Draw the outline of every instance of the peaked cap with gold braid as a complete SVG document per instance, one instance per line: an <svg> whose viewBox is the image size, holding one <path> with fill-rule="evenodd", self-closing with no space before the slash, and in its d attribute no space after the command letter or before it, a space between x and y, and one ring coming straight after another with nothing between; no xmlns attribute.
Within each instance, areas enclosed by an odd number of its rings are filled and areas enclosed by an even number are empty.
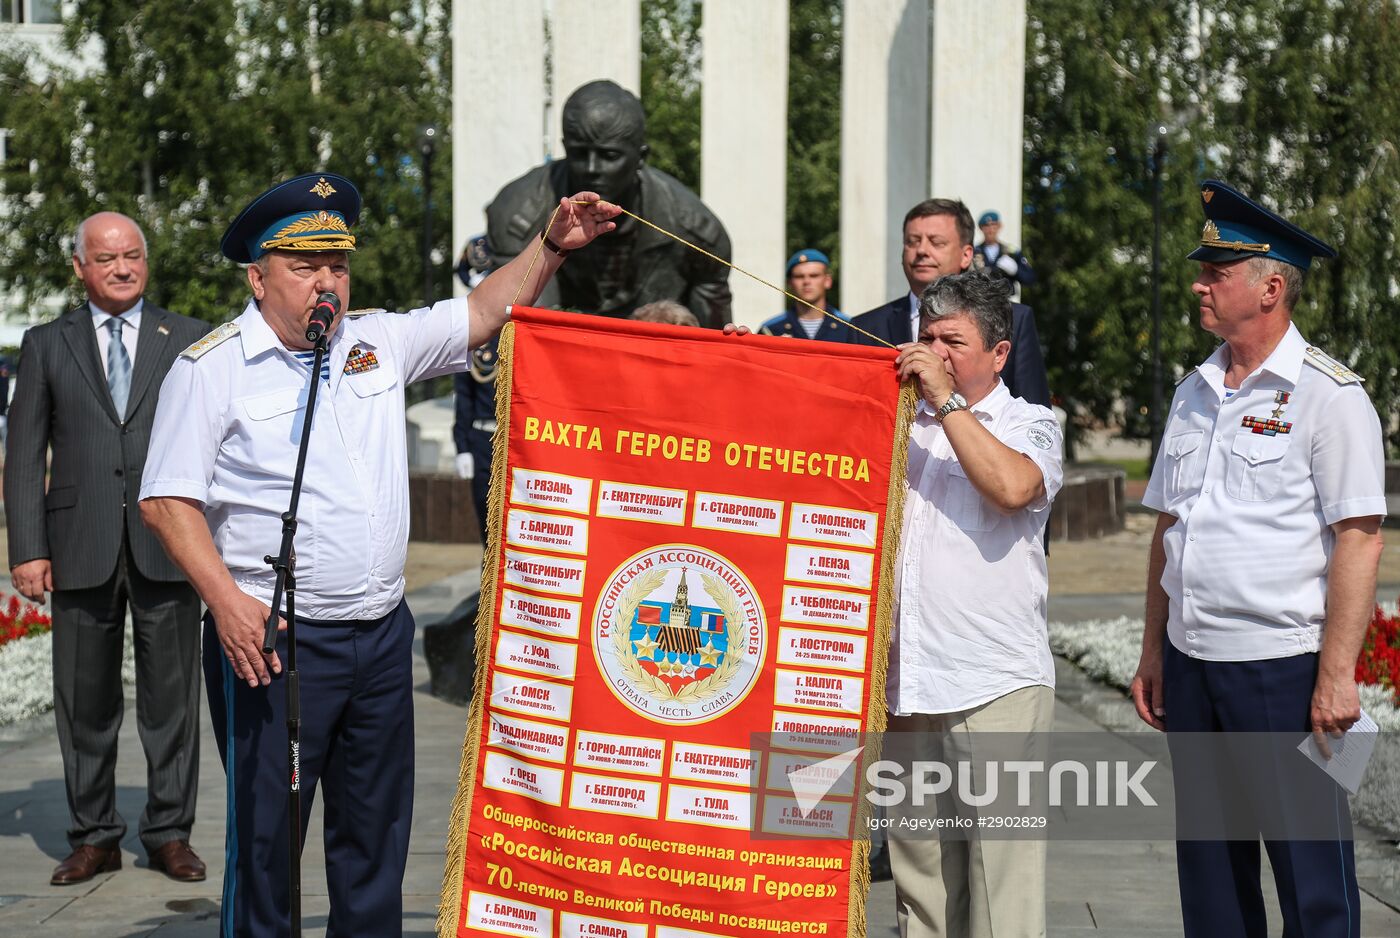
<svg viewBox="0 0 1400 938"><path fill-rule="evenodd" d="M1313 257L1333 258L1337 253L1332 247L1229 186L1217 180L1207 180L1202 184L1201 199L1207 219L1198 248L1188 255L1188 259L1216 263L1226 263L1251 257L1268 257L1307 270Z"/></svg>
<svg viewBox="0 0 1400 938"><path fill-rule="evenodd" d="M355 236L350 232L360 213L361 197L355 186L345 177L328 173L314 173L296 177L272 187L257 197L243 210L226 231L221 242L221 252L236 263L251 263L270 251L355 251Z"/></svg>

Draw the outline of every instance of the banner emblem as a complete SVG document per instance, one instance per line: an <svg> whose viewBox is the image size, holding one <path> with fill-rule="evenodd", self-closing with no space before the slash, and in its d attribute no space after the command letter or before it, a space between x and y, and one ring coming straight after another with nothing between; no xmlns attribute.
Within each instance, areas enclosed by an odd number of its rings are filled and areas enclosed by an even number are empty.
<svg viewBox="0 0 1400 938"><path fill-rule="evenodd" d="M762 671L766 633L762 605L747 578L723 557L698 547L666 544L638 554L614 571L601 592L594 623L593 652L610 689L629 708L655 722L677 724L703 723L717 717L741 703Z"/></svg>

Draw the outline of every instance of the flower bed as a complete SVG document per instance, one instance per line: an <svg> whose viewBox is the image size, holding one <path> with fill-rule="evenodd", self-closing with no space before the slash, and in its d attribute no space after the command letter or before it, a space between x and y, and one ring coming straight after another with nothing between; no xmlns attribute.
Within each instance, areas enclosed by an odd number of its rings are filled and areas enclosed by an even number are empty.
<svg viewBox="0 0 1400 938"><path fill-rule="evenodd" d="M1366 641L1366 652L1357 671L1361 706L1377 723L1381 733L1359 793L1350 800L1355 818L1387 832L1392 836L1400 836L1400 734L1400 708L1397 704L1397 670L1384 671L1384 664L1396 660L1395 650L1400 627L1396 609L1378 609ZM1115 619L1070 623L1049 623L1051 650L1069 660L1094 679L1128 692L1139 660L1144 620L1121 616ZM1375 681L1363 681L1362 674L1376 674Z"/></svg>
<svg viewBox="0 0 1400 938"><path fill-rule="evenodd" d="M1121 617L1111 620L1094 620L1076 623L1050 622L1050 643L1053 651L1071 661L1093 678L1127 692L1138 664L1144 623L1142 619ZM1363 651L1362 662L1358 663L1357 674L1362 707L1375 719L1382 731L1400 731L1400 701L1397 696L1395 676L1400 675L1400 671L1392 671L1389 683L1363 678L1363 666L1367 659ZM1386 619L1390 631L1376 629L1375 619L1365 647L1371 648L1388 640L1393 650L1400 630L1397 613L1377 609L1376 619ZM1395 661L1394 652L1380 656L1384 660Z"/></svg>
<svg viewBox="0 0 1400 938"><path fill-rule="evenodd" d="M1400 705L1400 617L1395 610L1377 606L1356 667L1356 679L1359 684L1377 686L1388 690L1392 704Z"/></svg>
<svg viewBox="0 0 1400 938"><path fill-rule="evenodd" d="M0 648L13 641L48 633L51 628L51 618L37 607L27 602L23 602L18 596L12 596L0 609Z"/></svg>
<svg viewBox="0 0 1400 938"><path fill-rule="evenodd" d="M0 725L9 724L39 715L53 708L51 618L39 608L12 596L8 600L0 601ZM125 636L122 676L125 687L134 686L133 637L128 623Z"/></svg>

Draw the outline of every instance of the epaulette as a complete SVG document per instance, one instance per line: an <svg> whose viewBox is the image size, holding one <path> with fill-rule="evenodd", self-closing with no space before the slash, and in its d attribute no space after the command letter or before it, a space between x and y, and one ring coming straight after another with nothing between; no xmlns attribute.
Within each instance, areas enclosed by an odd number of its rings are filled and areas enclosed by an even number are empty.
<svg viewBox="0 0 1400 938"><path fill-rule="evenodd" d="M181 353L181 357L197 360L209 351L240 332L240 325L235 321L223 324L190 345Z"/></svg>
<svg viewBox="0 0 1400 938"><path fill-rule="evenodd" d="M385 312L386 310L382 308L363 308L346 311L346 317L356 318L371 314Z"/></svg>
<svg viewBox="0 0 1400 938"><path fill-rule="evenodd" d="M1311 365L1326 374L1339 384L1343 385L1358 383L1364 383L1365 379L1338 361L1316 347L1309 346L1305 350L1305 360Z"/></svg>

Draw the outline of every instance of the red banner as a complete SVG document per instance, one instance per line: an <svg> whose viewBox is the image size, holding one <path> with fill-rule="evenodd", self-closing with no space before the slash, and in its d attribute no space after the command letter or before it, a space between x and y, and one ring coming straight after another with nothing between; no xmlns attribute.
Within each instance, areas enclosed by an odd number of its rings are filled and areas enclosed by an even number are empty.
<svg viewBox="0 0 1400 938"><path fill-rule="evenodd" d="M479 665L452 819L438 933L444 936L515 935L530 938L679 938L805 934L863 936L867 842L849 835L864 820L852 770L820 784L821 807L804 797L791 772L843 765L841 741L884 728L884 681L912 392L900 392L889 350L700 330L518 308L502 337L489 536L477 632Z"/></svg>

